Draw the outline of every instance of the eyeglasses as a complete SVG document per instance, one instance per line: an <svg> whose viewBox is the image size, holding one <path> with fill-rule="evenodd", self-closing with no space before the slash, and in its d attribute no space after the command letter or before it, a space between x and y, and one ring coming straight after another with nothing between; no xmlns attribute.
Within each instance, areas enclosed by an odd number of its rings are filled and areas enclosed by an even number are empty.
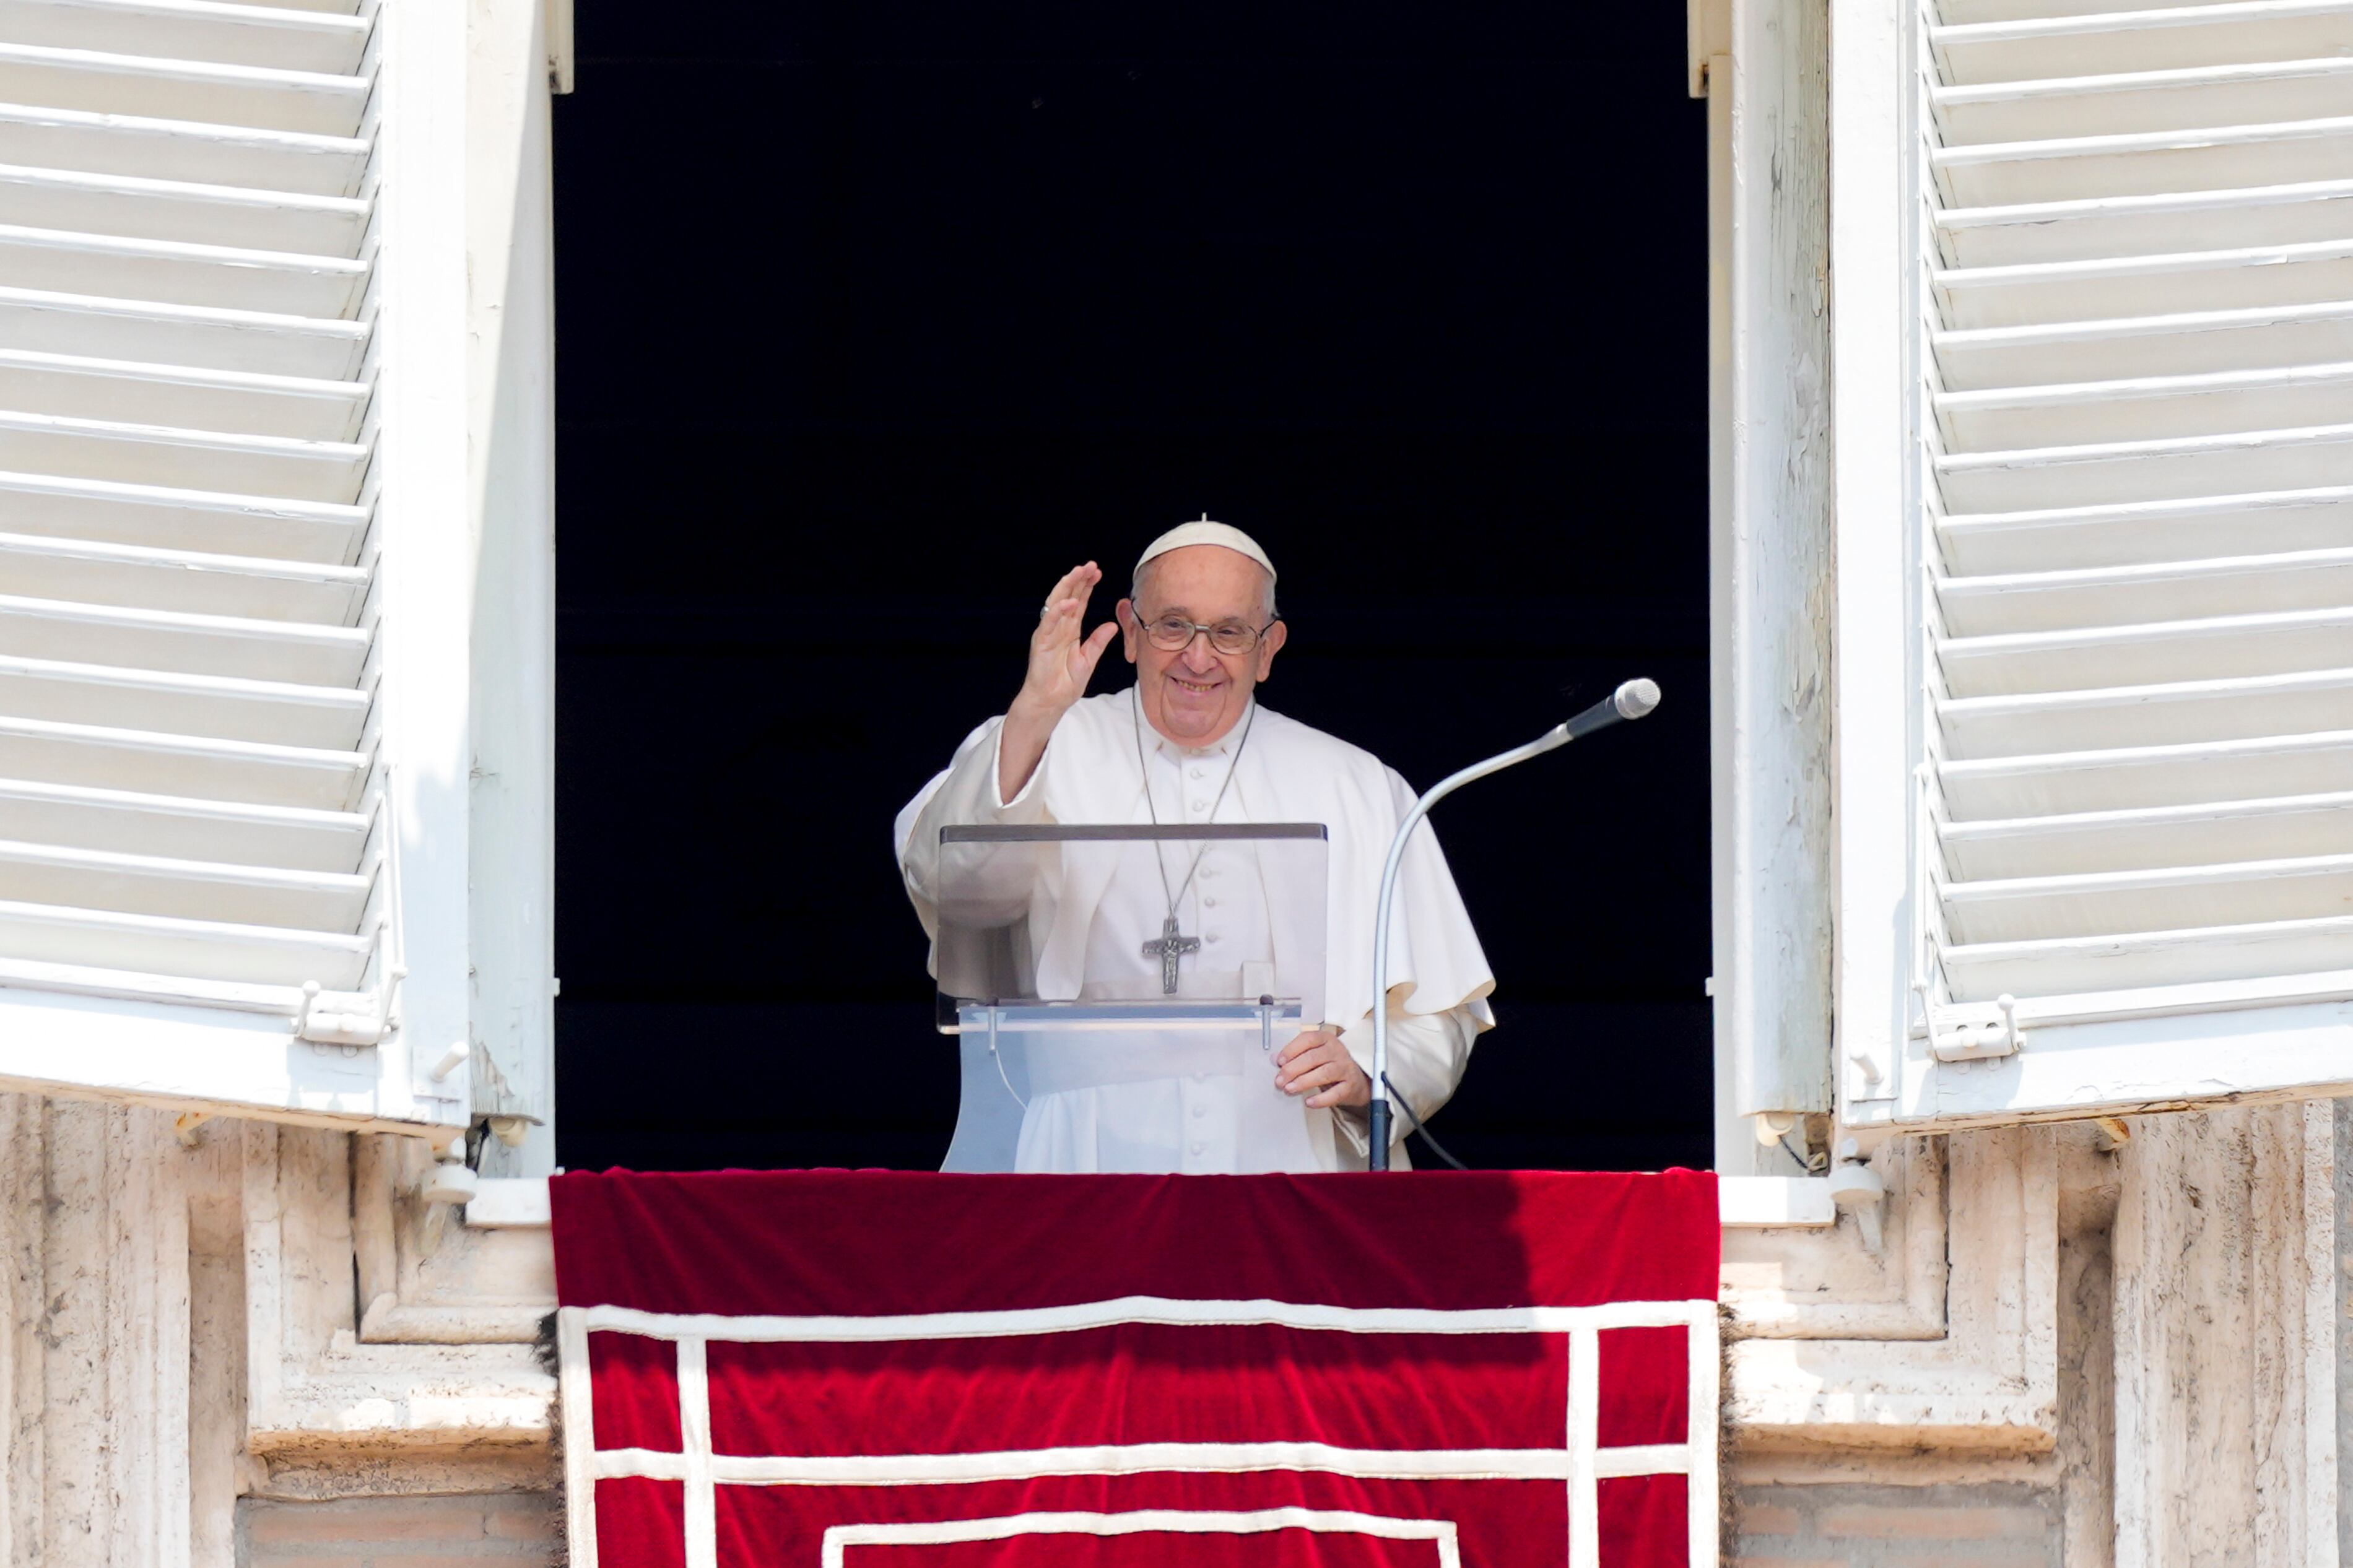
<svg viewBox="0 0 2353 1568"><path fill-rule="evenodd" d="M1275 624L1272 620L1257 628L1244 622L1228 621L1211 625L1192 622L1180 616L1167 615L1144 624L1145 636L1152 646L1163 651L1178 652L1187 648L1197 636L1206 635L1216 652L1232 657L1254 652L1265 632Z"/></svg>

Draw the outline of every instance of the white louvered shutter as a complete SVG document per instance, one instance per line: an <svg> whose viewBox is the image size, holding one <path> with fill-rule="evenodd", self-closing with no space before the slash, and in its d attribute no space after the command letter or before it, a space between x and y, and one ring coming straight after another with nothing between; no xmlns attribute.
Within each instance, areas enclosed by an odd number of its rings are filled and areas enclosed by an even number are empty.
<svg viewBox="0 0 2353 1568"><path fill-rule="evenodd" d="M463 425L402 411L463 405L462 358L417 349L388 370L387 300L408 300L415 343L462 337L462 309L433 320L460 236L427 229L453 198L429 190L396 204L395 113L409 116L385 39L409 1L292 0L283 9L204 0L0 0L0 1078L19 1084L396 1124L462 1122L470 1089L449 1047L464 1038L464 780L462 670L406 671L403 660L463 664L465 631L416 588L462 531L464 489L428 477L463 471ZM406 127L411 183L450 179L449 128ZM420 929L423 913L455 908L455 939ZM461 121L463 93L437 111Z"/></svg>
<svg viewBox="0 0 2353 1568"><path fill-rule="evenodd" d="M1971 1121L2307 1091L2353 1080L2353 6L2340 0L2161 5L2121 12L2096 0L1926 0L1906 43L1913 149L1908 334L1916 379L1914 897L1904 1068L1863 1090L1905 1121Z"/></svg>

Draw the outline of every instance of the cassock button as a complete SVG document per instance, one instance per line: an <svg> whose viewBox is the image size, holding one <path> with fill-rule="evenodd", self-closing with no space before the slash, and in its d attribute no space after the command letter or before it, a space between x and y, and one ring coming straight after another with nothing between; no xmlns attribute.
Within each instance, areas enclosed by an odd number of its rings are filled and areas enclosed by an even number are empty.
<svg viewBox="0 0 2353 1568"><path fill-rule="evenodd" d="M1198 800L1195 800L1189 803L1189 809L1194 812L1203 812L1206 808L1204 803Z"/></svg>
<svg viewBox="0 0 2353 1568"><path fill-rule="evenodd" d="M1208 908L1213 908L1217 907L1217 900L1213 897L1209 897L1203 900L1204 906Z"/></svg>
<svg viewBox="0 0 2353 1568"><path fill-rule="evenodd" d="M1189 1145L1191 1153L1196 1156L1201 1155L1205 1150L1205 1144L1199 1141L1195 1141Z"/></svg>
<svg viewBox="0 0 2353 1568"><path fill-rule="evenodd" d="M1196 1119L1200 1119L1206 1117L1206 1106L1197 1103L1191 1107L1191 1115Z"/></svg>

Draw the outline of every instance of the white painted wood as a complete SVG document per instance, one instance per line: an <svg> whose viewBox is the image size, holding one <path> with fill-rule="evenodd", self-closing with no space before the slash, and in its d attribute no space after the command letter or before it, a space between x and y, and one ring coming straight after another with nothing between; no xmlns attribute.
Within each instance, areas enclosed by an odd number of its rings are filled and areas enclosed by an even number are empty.
<svg viewBox="0 0 2353 1568"><path fill-rule="evenodd" d="M277 437L187 429L0 410L0 468L222 493L345 504L357 500L370 452L360 443L306 441Z"/></svg>
<svg viewBox="0 0 2353 1568"><path fill-rule="evenodd" d="M1838 1097L1851 1121L1899 1090L1907 1000L1903 993L1916 916L1909 841L1915 684L1912 540L1890 521L1912 515L1916 492L1914 418L1918 373L1903 329L1915 314L1908 286L1916 264L1909 255L1914 136L1913 37L1903 8L1863 0L1830 0L1831 320L1835 555L1833 624L1838 656L1833 752L1836 892L1835 1054Z"/></svg>
<svg viewBox="0 0 2353 1568"><path fill-rule="evenodd" d="M1964 85L2313 58L2345 53L2353 47L2353 10L2339 0L2234 0L2231 3L1931 26L1927 40L1948 84Z"/></svg>
<svg viewBox="0 0 2353 1568"><path fill-rule="evenodd" d="M254 374L322 379L352 379L359 370L371 331L366 323L261 310L252 311L46 290L0 288L0 348Z"/></svg>
<svg viewBox="0 0 2353 1568"><path fill-rule="evenodd" d="M227 185L0 164L0 223L39 228L349 258L356 255L371 212L369 202L341 196L311 195Z"/></svg>
<svg viewBox="0 0 2353 1568"><path fill-rule="evenodd" d="M2181 500L2274 488L2284 489L2334 487L2353 479L2353 426L2336 426L1947 455L1935 463L1939 487L1950 510L1964 513Z"/></svg>
<svg viewBox="0 0 2353 1568"><path fill-rule="evenodd" d="M348 873L288 869L0 840L0 900L297 930L350 931L358 925L371 891L369 879Z"/></svg>
<svg viewBox="0 0 2353 1568"><path fill-rule="evenodd" d="M332 874L360 863L369 823L362 813L301 809L8 780L0 783L0 839L22 843L82 846L110 852L167 858L199 849L207 860Z"/></svg>
<svg viewBox="0 0 2353 1568"><path fill-rule="evenodd" d="M111 50L60 48L0 40L0 101L25 106L126 115L338 137L350 137L358 129L374 84L367 77L159 58Z"/></svg>
<svg viewBox="0 0 2353 1568"><path fill-rule="evenodd" d="M360 744L369 709L368 694L356 689L169 672L37 658L0 658L0 698L8 711L24 718L148 731L162 737L199 737L353 753Z"/></svg>
<svg viewBox="0 0 2353 1568"><path fill-rule="evenodd" d="M2211 800L2244 795L2247 780L2307 791L2315 775L2333 775L2335 724L2343 722L2353 671L2339 668L2231 679L2188 679L2161 687L2113 687L1944 700L1936 710L1936 726L1953 757L1941 773L1947 799L1957 799L1995 775L2021 779L2044 764L2052 780L2039 787L2080 802L2073 809L2094 812L2100 804L2150 804L2165 770L2179 774L2181 790L2214 790ZM2167 792L2164 799L2190 799L2190 795Z"/></svg>
<svg viewBox="0 0 2353 1568"><path fill-rule="evenodd" d="M2294 367L1938 394L1934 401L1947 450L1958 453L2042 446L2065 446L2330 426L2353 420L2353 363L2327 363Z"/></svg>
<svg viewBox="0 0 2353 1568"><path fill-rule="evenodd" d="M356 309L369 274L367 263L338 257L117 236L0 224L0 287L51 291L82 290L104 297L237 310L269 310L318 318L346 317Z"/></svg>
<svg viewBox="0 0 2353 1568"><path fill-rule="evenodd" d="M1948 688L1957 698L2116 688L2134 684L2288 674L2335 668L2353 640L2353 607L2218 616L2124 626L1940 639L1936 651ZM0 601L0 638L5 638L5 604Z"/></svg>
<svg viewBox="0 0 2353 1568"><path fill-rule="evenodd" d="M318 442L349 443L358 435L370 390L364 382L277 375L0 349L0 408L37 408L54 416Z"/></svg>
<svg viewBox="0 0 2353 1568"><path fill-rule="evenodd" d="M2353 487L2320 487L2306 490L2188 498L2179 500L1953 516L1937 520L1936 533L1951 568L1959 577L2119 567L2145 563L2326 552L2353 546Z"/></svg>
<svg viewBox="0 0 2353 1568"><path fill-rule="evenodd" d="M1933 289L1948 328L1975 329L2335 301L2353 297L2353 241L2339 237L2310 242L2152 256L2108 258L2007 267L1938 268Z"/></svg>
<svg viewBox="0 0 2353 1568"><path fill-rule="evenodd" d="M1728 1076L1730 1116L1806 1113L1830 1107L1831 973L1829 629L1819 612L1831 574L1830 332L1823 300L1830 235L1826 133L1827 13L1808 7L1777 15L1734 5L1726 69L1709 73L1714 133L1718 139L1713 241L1722 273L1712 335L1719 449L1712 453L1712 726L1715 740L1714 1009L1719 1073ZM1721 1130L1716 1162L1726 1175L1764 1168L1752 1134Z"/></svg>
<svg viewBox="0 0 2353 1568"><path fill-rule="evenodd" d="M1926 286L1851 323L1865 350L1899 363L1929 424L1919 447L1925 493L1872 497L1861 515L1918 520L1916 575L1865 550L1882 605L1921 584L1909 789L1841 793L1861 814L1846 859L1908 866L1917 924L1880 908L1840 933L1895 928L1907 952L1887 967L1866 951L1842 1012L1889 1023L1901 1046L1869 1087L1842 1085L1851 1119L1955 1123L2149 1103L2148 1073L2182 1070L2200 1016L2231 1014L2236 1075L2187 1074L2169 1100L2305 1090L2331 1080L2299 1043L2326 1037L2330 974L2353 968L2353 8L2337 0L2252 0L2114 10L2059 1L1953 0L1878 61L1916 90L1924 117L1916 169L1925 225L1907 221L1901 176L1853 193L1874 220L1841 273L1841 295L1872 268ZM2014 995L2025 1045L1995 1063L1938 1060L1928 1037L1961 1026L2001 1026L1990 1005ZM1894 668L1906 639L1844 637L1841 668ZM2113 1049L2136 1028L2149 1031L2150 1060L2127 1073ZM1891 714L1843 706L1841 729L1894 732ZM1901 102L1883 133L1905 150Z"/></svg>
<svg viewBox="0 0 2353 1568"><path fill-rule="evenodd" d="M364 568L322 564L0 533L0 591L25 597L210 614L251 618L348 626L357 621L370 575Z"/></svg>
<svg viewBox="0 0 2353 1568"><path fill-rule="evenodd" d="M359 752L158 732L58 721L0 716L0 777L38 783L111 788L307 809L344 810L357 804L369 759Z"/></svg>
<svg viewBox="0 0 2353 1568"><path fill-rule="evenodd" d="M239 617L143 610L0 595L0 655L172 669L185 673L348 688L356 682L369 650L370 634L365 628L308 625Z"/></svg>
<svg viewBox="0 0 2353 1568"><path fill-rule="evenodd" d="M2324 609L2353 599L2353 548L1947 579L1937 589L1946 626L1954 634L1968 636L2126 625L2217 615L2242 615L2272 610Z"/></svg>
<svg viewBox="0 0 2353 1568"><path fill-rule="evenodd" d="M110 50L183 61L200 61L275 69L343 74L357 70L370 24L356 16L204 0L0 0L0 35L17 44L59 48Z"/></svg>
<svg viewBox="0 0 2353 1568"><path fill-rule="evenodd" d="M51 964L76 964L98 952L110 971L164 977L295 987L311 980L336 990L356 990L365 979L374 943L370 937L195 918L0 900L0 959ZM161 1015L142 1018L126 1011L120 1028L99 1029L88 1020L51 1020L58 1026L45 1033L26 1028L58 1054L44 1066L25 1051L0 1048L0 1075L50 1088L88 1084L93 1077L108 1087L129 1090L148 1079L126 1073L121 1063L140 1058L120 1056L136 1037L171 1037ZM247 1099L253 1063L218 1064L197 1059L177 1065L165 1080L179 1087L158 1094L235 1102ZM0 987L0 1018L11 1028L19 1024L16 987ZM292 1049L285 1019L271 1020L272 1047L282 1058ZM242 1069L206 1089L216 1065L238 1065ZM372 1085L378 1069L369 1061L353 1071ZM76 1031L80 1031L87 1044L73 1045ZM272 1107L275 1099L262 1098L255 1104Z"/></svg>
<svg viewBox="0 0 2353 1568"><path fill-rule="evenodd" d="M2310 58L2197 67L2171 70L2019 81L1976 87L1928 86L1929 100L1943 145L1956 147L1980 143L2253 124L2265 121L2319 119L2345 113L2353 103L2353 60L2324 55ZM2109 11L2114 0L2104 0L2093 9Z"/></svg>
<svg viewBox="0 0 2353 1568"><path fill-rule="evenodd" d="M370 147L364 139L49 107L0 103L0 163L53 170L181 182L322 197L348 197L357 193Z"/></svg>
<svg viewBox="0 0 2353 1568"><path fill-rule="evenodd" d="M471 443L468 488L479 513L480 584L475 595L470 861L477 1041L498 1070L481 1075L499 1093L477 1095L476 1110L520 1112L533 1118L520 1149L494 1140L481 1164L487 1175L541 1176L555 1168L554 879L554 236L551 79L533 63L569 50L569 40L550 38L548 8L523 0L476 9L469 71L470 375L476 397L488 400L491 416Z"/></svg>
<svg viewBox="0 0 2353 1568"><path fill-rule="evenodd" d="M1935 219L1939 258L1951 267L1969 268L2168 254L2199 247L2255 247L2300 244L2340 237L2348 228L2348 204L2353 201L2353 181L2319 179L2293 184L2267 184L2211 189L2165 190L2141 195L2098 195L2069 200L2030 200L2009 205L1945 208Z"/></svg>
<svg viewBox="0 0 2353 1568"><path fill-rule="evenodd" d="M1992 143L1938 150L1930 163L1944 201L1957 207L1988 206L2337 180L2353 174L2353 120L2337 118ZM2201 235L2187 225L2175 249L2199 246ZM2214 237L2205 237L2203 247L2214 247Z"/></svg>
<svg viewBox="0 0 2353 1568"><path fill-rule="evenodd" d="M2353 854L2353 791L2309 795L2108 810L2058 816L2000 818L1949 825L1940 834L1948 869L1966 881L2067 873L2276 860L2316 850L2327 854Z"/></svg>

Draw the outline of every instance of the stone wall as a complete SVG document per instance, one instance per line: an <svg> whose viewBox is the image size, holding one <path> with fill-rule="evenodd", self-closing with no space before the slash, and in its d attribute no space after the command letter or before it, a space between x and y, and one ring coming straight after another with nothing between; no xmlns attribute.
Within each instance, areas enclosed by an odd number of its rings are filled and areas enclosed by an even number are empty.
<svg viewBox="0 0 2353 1568"><path fill-rule="evenodd" d="M2023 1483L1916 1486L1850 1484L1736 1486L1732 1500L1734 1532L1725 1555L1738 1568L2063 1568L2063 1511L2057 1491Z"/></svg>
<svg viewBox="0 0 2353 1568"><path fill-rule="evenodd" d="M320 1502L290 1502L248 1498L237 1509L237 1563L243 1568L487 1568L549 1564L562 1561L562 1510L554 1493L351 1499Z"/></svg>

